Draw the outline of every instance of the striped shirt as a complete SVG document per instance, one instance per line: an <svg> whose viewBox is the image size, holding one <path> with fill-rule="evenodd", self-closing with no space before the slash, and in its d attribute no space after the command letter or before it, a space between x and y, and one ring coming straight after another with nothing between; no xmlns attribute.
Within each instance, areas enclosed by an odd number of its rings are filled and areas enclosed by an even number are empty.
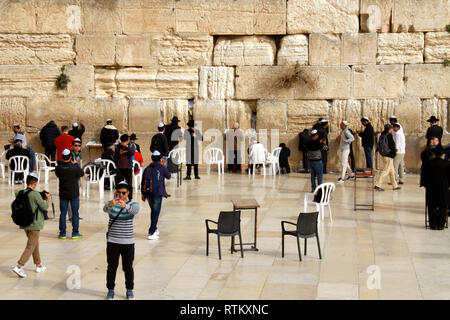
<svg viewBox="0 0 450 320"><path fill-rule="evenodd" d="M109 229L107 241L112 243L121 244L134 244L134 227L133 220L135 216L139 211L139 204L136 202L127 202L125 207L121 212L119 211L123 208L118 205L109 207L111 201L107 201L103 209L104 212L108 213L109 217L108 229ZM121 213L112 226L110 225L119 212Z"/></svg>

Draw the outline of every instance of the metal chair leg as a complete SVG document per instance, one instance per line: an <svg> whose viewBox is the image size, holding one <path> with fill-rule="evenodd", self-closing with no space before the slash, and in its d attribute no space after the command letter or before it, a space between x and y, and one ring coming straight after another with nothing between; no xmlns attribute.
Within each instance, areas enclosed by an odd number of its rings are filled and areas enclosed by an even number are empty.
<svg viewBox="0 0 450 320"><path fill-rule="evenodd" d="M304 245L304 254L306 257L307 253L307 238L305 238L304 241L305 242Z"/></svg>
<svg viewBox="0 0 450 320"><path fill-rule="evenodd" d="M209 254L209 234L207 231L206 236L207 239L206 244L206 256L210 255Z"/></svg>
<svg viewBox="0 0 450 320"><path fill-rule="evenodd" d="M319 237L317 233L316 236L317 244L318 246L319 258L322 259L321 251L320 246Z"/></svg>
<svg viewBox="0 0 450 320"><path fill-rule="evenodd" d="M282 258L284 258L284 234L282 231Z"/></svg>
<svg viewBox="0 0 450 320"><path fill-rule="evenodd" d="M235 253L234 252L234 240L235 236L232 236L231 239L231 254Z"/></svg>
<svg viewBox="0 0 450 320"><path fill-rule="evenodd" d="M219 258L221 261L221 253L220 240L220 236L219 235L217 236L218 240L218 246Z"/></svg>
<svg viewBox="0 0 450 320"><path fill-rule="evenodd" d="M241 254L241 258L244 258L243 252L243 248L241 234L239 231L240 248Z"/></svg>
<svg viewBox="0 0 450 320"><path fill-rule="evenodd" d="M299 239L297 236L297 243L299 258L300 261L302 261L301 254L301 252Z"/></svg>

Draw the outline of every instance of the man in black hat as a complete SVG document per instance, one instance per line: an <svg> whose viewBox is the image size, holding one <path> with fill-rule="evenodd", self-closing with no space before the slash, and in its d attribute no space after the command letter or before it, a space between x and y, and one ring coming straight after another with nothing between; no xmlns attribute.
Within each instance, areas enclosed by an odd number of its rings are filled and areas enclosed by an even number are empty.
<svg viewBox="0 0 450 320"><path fill-rule="evenodd" d="M114 155L114 161L118 170L115 181L116 185L121 181L125 180L127 184L132 188L128 196L130 201L132 200L133 190L132 186L133 168L133 158L135 151L134 145L129 143L129 138L128 134L123 134L120 138L120 142L115 150Z"/></svg>
<svg viewBox="0 0 450 320"><path fill-rule="evenodd" d="M171 151L174 147L178 145L179 141L179 137L183 136L182 135L180 123L182 122L178 119L179 118L175 116L171 119L171 123L165 126L164 136L165 135L166 136L168 143L169 147L169 151Z"/></svg>
<svg viewBox="0 0 450 320"><path fill-rule="evenodd" d="M429 145L431 137L436 137L438 138L440 143L441 143L441 141L443 133L443 128L437 125L437 122L440 120L435 117L436 116L432 116L426 121L430 123L430 127L427 130L426 135L427 141L427 145Z"/></svg>
<svg viewBox="0 0 450 320"><path fill-rule="evenodd" d="M168 141L164 133L165 131L165 126L161 121L158 126L158 133L152 137L151 143L150 146L150 150L153 154L154 151L159 151L167 166L167 158L169 151L169 146Z"/></svg>
<svg viewBox="0 0 450 320"><path fill-rule="evenodd" d="M370 122L368 117L362 117L361 120L362 125L365 127L364 131L357 131L358 135L361 137L362 141L362 146L364 150L366 162L366 168L373 168L372 157L372 153L374 142L374 131L373 127Z"/></svg>
<svg viewBox="0 0 450 320"><path fill-rule="evenodd" d="M199 130L195 129L195 121L190 119L187 124L188 128L184 133L184 138L186 142L186 153L187 171L187 175L183 180L191 180L191 171L193 165L194 167L195 179L200 179L198 173L199 153L200 147L199 145L203 138Z"/></svg>
<svg viewBox="0 0 450 320"><path fill-rule="evenodd" d="M107 149L107 145L111 143L115 143L119 137L119 133L118 129L114 126L112 125L112 121L111 119L107 119L106 124L102 129L100 135L100 140L105 152Z"/></svg>
<svg viewBox="0 0 450 320"><path fill-rule="evenodd" d="M132 133L130 136L130 144L133 144L134 146L136 151L140 153L141 153L140 146L135 141L138 139L135 133Z"/></svg>

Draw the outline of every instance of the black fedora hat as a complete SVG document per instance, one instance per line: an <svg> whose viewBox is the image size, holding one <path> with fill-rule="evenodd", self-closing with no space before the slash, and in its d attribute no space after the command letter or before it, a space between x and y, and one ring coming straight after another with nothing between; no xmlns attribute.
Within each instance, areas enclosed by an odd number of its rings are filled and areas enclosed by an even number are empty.
<svg viewBox="0 0 450 320"><path fill-rule="evenodd" d="M177 116L174 116L171 120L172 123L178 123L179 120Z"/></svg>
<svg viewBox="0 0 450 320"><path fill-rule="evenodd" d="M187 124L188 127L194 127L195 125L195 121L193 120L189 120Z"/></svg>
<svg viewBox="0 0 450 320"><path fill-rule="evenodd" d="M139 138L137 138L135 133L132 133L129 138L131 139L129 140L136 140Z"/></svg>
<svg viewBox="0 0 450 320"><path fill-rule="evenodd" d="M431 116L427 121L428 122L436 122L440 120L435 117L436 116Z"/></svg>

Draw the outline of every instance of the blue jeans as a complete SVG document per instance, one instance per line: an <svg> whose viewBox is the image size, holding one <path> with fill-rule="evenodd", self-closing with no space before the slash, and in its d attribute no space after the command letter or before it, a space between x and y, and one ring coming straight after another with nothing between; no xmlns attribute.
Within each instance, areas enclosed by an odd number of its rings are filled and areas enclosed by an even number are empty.
<svg viewBox="0 0 450 320"><path fill-rule="evenodd" d="M323 165L322 161L310 161L309 164L311 172L311 178L312 192L313 190L313 193L316 188L316 176L318 179L318 185L322 184L323 178Z"/></svg>
<svg viewBox="0 0 450 320"><path fill-rule="evenodd" d="M373 147L364 147L364 151L366 160L366 167L369 168L373 168L372 159L372 153Z"/></svg>
<svg viewBox="0 0 450 320"><path fill-rule="evenodd" d="M149 203L151 211L151 223L148 234L151 235L156 232L157 226L162 204L162 196L156 196L150 195L147 199Z"/></svg>
<svg viewBox="0 0 450 320"><path fill-rule="evenodd" d="M69 200L67 200L60 198L60 210L61 212L59 222L59 228L60 234L66 234L66 218L69 202L71 207L72 213L72 233L79 233L79 197Z"/></svg>

